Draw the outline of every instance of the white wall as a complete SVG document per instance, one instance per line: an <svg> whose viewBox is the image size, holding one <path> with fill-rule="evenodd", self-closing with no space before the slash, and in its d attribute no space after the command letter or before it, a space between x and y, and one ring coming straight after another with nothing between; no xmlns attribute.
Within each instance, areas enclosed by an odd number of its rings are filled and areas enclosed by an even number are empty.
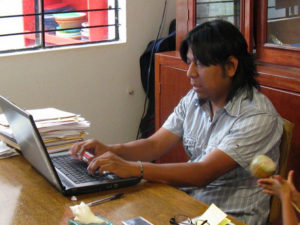
<svg viewBox="0 0 300 225"><path fill-rule="evenodd" d="M145 95L140 80L139 58L149 41L155 39L163 12L164 0L127 0L127 43L114 45L86 47L71 49L44 51L6 56L0 55L1 78L0 83L0 94L7 97L21 107L29 109L47 107L54 107L65 110L78 113L87 118L91 123L90 136L99 139L105 143L112 143L123 142L135 139L137 129L142 112ZM164 25L164 35L168 32L169 23L175 16L175 0L168 0L168 6L166 18ZM126 90L131 87L134 91L134 95L129 95Z"/></svg>

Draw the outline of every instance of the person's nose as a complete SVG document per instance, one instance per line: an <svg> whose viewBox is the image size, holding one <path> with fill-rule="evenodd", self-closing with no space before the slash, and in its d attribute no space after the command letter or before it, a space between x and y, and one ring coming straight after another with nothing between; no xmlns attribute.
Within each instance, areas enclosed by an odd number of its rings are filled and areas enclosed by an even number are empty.
<svg viewBox="0 0 300 225"><path fill-rule="evenodd" d="M187 73L187 77L192 78L194 78L198 76L196 64L193 62L191 63L190 63Z"/></svg>

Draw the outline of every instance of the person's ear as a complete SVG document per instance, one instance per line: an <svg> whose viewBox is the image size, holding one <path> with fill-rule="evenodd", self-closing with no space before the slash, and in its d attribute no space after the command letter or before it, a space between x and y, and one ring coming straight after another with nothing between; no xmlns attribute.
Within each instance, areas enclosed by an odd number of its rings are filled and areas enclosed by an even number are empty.
<svg viewBox="0 0 300 225"><path fill-rule="evenodd" d="M230 77L233 77L235 75L238 65L238 59L236 57L232 56L231 55L228 59L225 67L226 71L226 75Z"/></svg>

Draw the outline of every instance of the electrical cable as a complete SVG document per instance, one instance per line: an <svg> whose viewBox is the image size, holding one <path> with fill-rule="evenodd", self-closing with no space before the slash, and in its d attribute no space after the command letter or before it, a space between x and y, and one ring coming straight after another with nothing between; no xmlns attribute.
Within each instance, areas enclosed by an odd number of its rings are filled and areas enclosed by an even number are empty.
<svg viewBox="0 0 300 225"><path fill-rule="evenodd" d="M139 137L142 120L144 118L146 111L146 109L148 101L149 87L150 89L149 83L150 79L151 67L153 59L154 52L156 44L161 33L162 27L163 22L165 18L167 2L169 0L165 0L164 6L163 13L159 28L156 39L155 40L151 51L149 64L147 74L147 79L146 94L144 102L143 111L140 122L137 133L136 137L136 141Z"/></svg>

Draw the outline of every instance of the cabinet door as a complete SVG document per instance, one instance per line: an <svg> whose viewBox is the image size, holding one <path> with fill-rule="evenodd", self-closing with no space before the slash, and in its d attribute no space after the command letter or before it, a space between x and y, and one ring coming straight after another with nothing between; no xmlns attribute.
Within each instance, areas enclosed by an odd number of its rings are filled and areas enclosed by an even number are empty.
<svg viewBox="0 0 300 225"><path fill-rule="evenodd" d="M257 59L263 62L272 63L290 66L300 67L300 32L299 28L300 24L300 8L299 1L273 0L262 0L257 2L257 41L256 45L257 51Z"/></svg>
<svg viewBox="0 0 300 225"><path fill-rule="evenodd" d="M176 20L177 24L177 49L179 49L180 43L184 38L187 32L197 25L198 25L211 20L220 19L226 20L232 23L239 28L244 35L251 50L252 48L252 41L250 41L252 37L252 17L250 16L253 12L253 0L225 0L221 1L217 0L177 0Z"/></svg>
<svg viewBox="0 0 300 225"><path fill-rule="evenodd" d="M156 57L155 64L156 62L155 81L155 117L156 131L160 128L168 117L173 111L175 106L179 103L180 100L191 88L190 82L186 75L187 70L185 69L186 65L179 59L175 60L170 64L165 64L165 58L169 57L161 55ZM158 162L179 162L186 161L188 158L184 151L181 143L159 159ZM185 67L177 67L181 64L181 65Z"/></svg>

